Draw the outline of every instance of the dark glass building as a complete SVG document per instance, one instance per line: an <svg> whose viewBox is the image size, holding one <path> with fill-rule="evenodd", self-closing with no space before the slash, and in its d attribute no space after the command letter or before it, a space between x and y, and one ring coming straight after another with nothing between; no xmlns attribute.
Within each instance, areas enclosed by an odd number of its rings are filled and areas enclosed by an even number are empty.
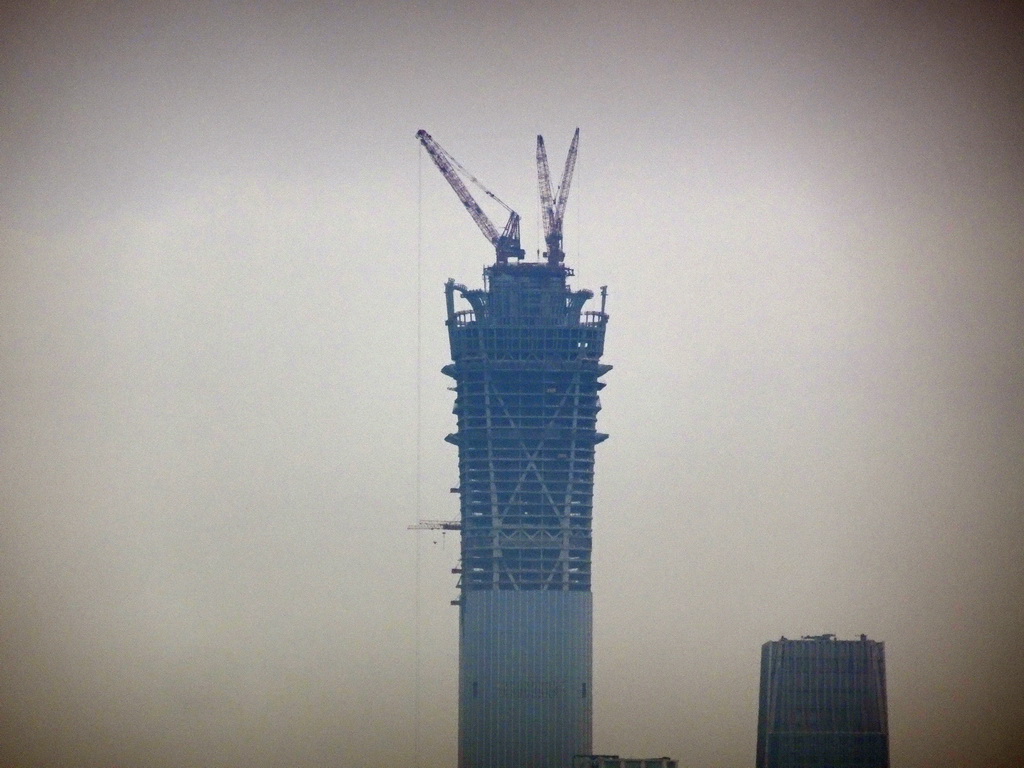
<svg viewBox="0 0 1024 768"><path fill-rule="evenodd" d="M756 768L888 768L889 760L884 643L868 640L863 634L859 640L838 641L833 634L767 642L762 648Z"/></svg>
<svg viewBox="0 0 1024 768"><path fill-rule="evenodd" d="M471 290L450 280L446 285L447 317L452 363L442 370L455 380L457 432L445 438L458 447L461 532L459 723L459 768L569 768L575 755L592 752L592 644L591 535L595 445L608 437L596 431L601 376L611 368L600 363L607 319L603 290L600 311L584 311L592 292L571 290L566 280L573 272L561 263L498 262L484 270L484 289ZM456 311L456 298L464 300L469 307Z"/></svg>

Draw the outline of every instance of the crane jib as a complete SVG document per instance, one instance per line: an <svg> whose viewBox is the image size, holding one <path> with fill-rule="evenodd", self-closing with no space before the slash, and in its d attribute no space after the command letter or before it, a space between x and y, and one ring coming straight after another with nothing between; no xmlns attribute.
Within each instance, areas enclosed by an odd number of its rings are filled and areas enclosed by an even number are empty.
<svg viewBox="0 0 1024 768"><path fill-rule="evenodd" d="M434 140L426 131L421 129L416 135L473 220L490 243L495 246L498 263L506 263L510 257L520 259L526 254L520 246L519 233L519 216L515 211L489 190ZM480 188L486 195L500 204L509 212L509 219L501 233L482 209L467 188L460 175L459 171L469 180Z"/></svg>

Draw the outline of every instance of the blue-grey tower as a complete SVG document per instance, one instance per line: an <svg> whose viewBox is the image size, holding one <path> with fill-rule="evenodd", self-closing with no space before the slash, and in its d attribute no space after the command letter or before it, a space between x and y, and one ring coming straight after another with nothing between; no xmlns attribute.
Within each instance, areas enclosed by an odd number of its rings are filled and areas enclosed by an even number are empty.
<svg viewBox="0 0 1024 768"><path fill-rule="evenodd" d="M594 293L570 288L561 242L562 221L578 143L577 129L556 198L551 192L543 140L538 136L537 157L547 249L541 262L523 262L518 233L519 216L512 210L503 234L489 222L456 176L456 162L423 131L420 140L496 250L496 262L484 270L484 287L472 290L451 280L446 284L447 323L452 361L442 371L454 380L457 431L445 438L458 447L461 544L459 615L459 768L571 768L574 755L592 752L592 618L591 559L595 446L608 436L597 431L601 378L611 367L601 363L607 319L604 287L597 310L585 308Z"/></svg>
<svg viewBox="0 0 1024 768"><path fill-rule="evenodd" d="M592 292L571 290L566 282L572 271L560 263L497 263L485 270L485 288L471 291L449 280L446 291L452 362L443 371L455 380L458 431L447 438L459 448L459 487L461 498L462 560L460 611L459 768L568 768L574 755L592 752L592 626L591 553L595 445L607 437L596 429L601 376L611 368L601 363L606 322L603 292L600 311L582 310ZM471 308L456 312L455 294L464 298Z"/></svg>

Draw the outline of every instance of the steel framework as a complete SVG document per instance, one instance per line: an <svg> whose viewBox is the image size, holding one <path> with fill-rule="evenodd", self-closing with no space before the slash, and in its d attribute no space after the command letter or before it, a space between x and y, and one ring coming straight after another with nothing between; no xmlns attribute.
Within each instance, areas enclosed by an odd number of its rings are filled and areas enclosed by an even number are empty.
<svg viewBox="0 0 1024 768"><path fill-rule="evenodd" d="M565 768L576 754L590 753L592 728L591 685L592 648L591 549L595 445L608 437L596 430L601 376L611 368L601 363L607 318L603 288L600 311L583 311L591 291L572 291L566 282L572 271L560 263L498 262L485 270L483 290L471 290L450 280L446 285L447 323L453 362L442 370L455 380L457 432L445 438L458 447L462 568L460 605L460 724L459 763L462 768ZM456 295L468 302L470 308L456 311Z"/></svg>

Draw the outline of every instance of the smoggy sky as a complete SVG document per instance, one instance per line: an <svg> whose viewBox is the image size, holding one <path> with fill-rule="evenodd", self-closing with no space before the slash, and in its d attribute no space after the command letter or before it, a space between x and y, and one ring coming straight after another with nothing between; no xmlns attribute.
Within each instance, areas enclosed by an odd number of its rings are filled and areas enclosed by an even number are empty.
<svg viewBox="0 0 1024 768"><path fill-rule="evenodd" d="M609 285L607 362L595 496L595 751L628 755L671 755L689 768L753 764L760 643L824 631L886 641L894 767L1024 765L1024 342L1024 23L1014 3L126 3L5 4L0 20L0 687L0 766L452 766L455 754L458 536L406 531L417 518L455 518L456 450L442 439L452 429L442 285L449 276L473 286L494 254L413 137L423 127L523 216L524 246L539 248L534 141L541 132L559 169L575 126L581 127L580 157L566 217L566 248L578 288Z"/></svg>

